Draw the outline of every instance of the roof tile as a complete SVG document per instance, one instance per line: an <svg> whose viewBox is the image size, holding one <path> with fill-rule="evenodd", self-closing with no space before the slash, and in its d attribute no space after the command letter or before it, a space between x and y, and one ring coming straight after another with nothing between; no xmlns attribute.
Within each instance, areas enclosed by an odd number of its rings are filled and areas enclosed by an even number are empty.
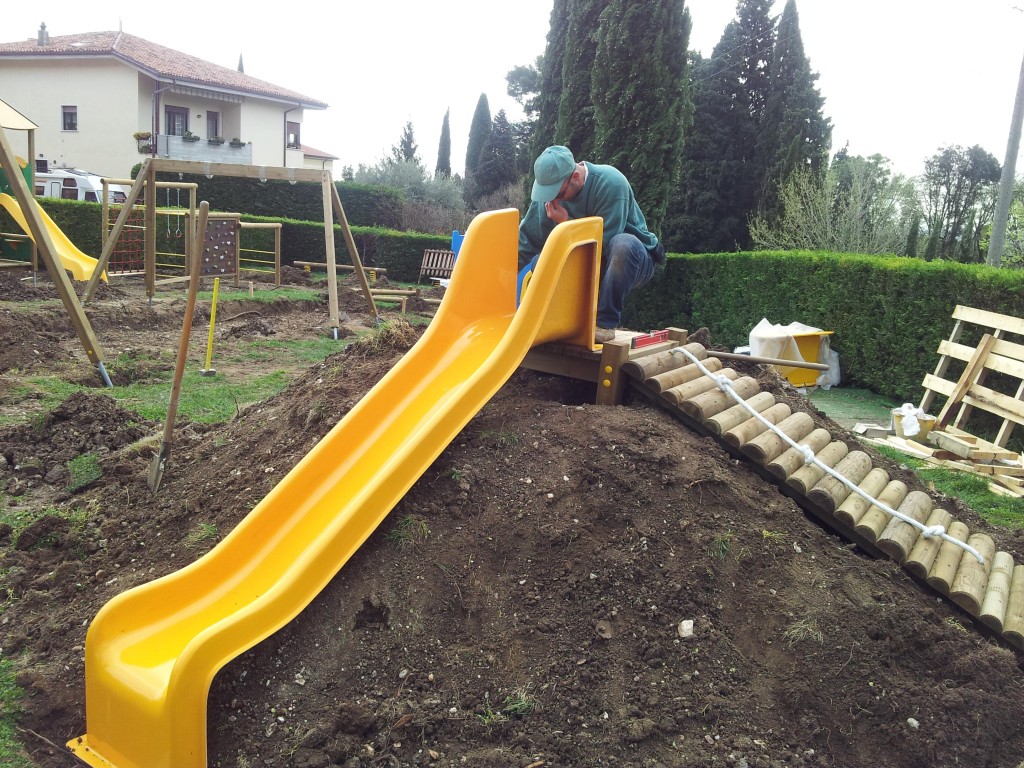
<svg viewBox="0 0 1024 768"><path fill-rule="evenodd" d="M49 38L49 44L40 46L35 38L17 42L0 44L0 59L29 56L37 57L88 55L111 55L137 67L159 79L182 81L182 84L220 88L301 103L305 107L320 109L328 107L326 103L245 74L157 44L136 36L121 32L91 32Z"/></svg>

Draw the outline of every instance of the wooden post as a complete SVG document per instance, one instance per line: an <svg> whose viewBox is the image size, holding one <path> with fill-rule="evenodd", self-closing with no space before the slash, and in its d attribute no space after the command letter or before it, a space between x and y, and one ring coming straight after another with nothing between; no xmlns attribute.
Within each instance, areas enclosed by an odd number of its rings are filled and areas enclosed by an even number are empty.
<svg viewBox="0 0 1024 768"><path fill-rule="evenodd" d="M369 305L369 310L374 320L378 319L377 309L372 297L362 262L336 187L332 180L331 173L324 171L324 183L329 187L334 211L338 218L343 237L351 258L364 295ZM329 271L334 272L333 268Z"/></svg>
<svg viewBox="0 0 1024 768"><path fill-rule="evenodd" d="M966 542L981 554L985 562L981 563L972 555L964 551L955 577L949 591L950 598L973 616L978 616L995 554L995 544L991 537L982 533L977 533L970 536Z"/></svg>
<svg viewBox="0 0 1024 768"><path fill-rule="evenodd" d="M329 312L329 320L336 339L340 323L339 314L337 279L335 264L336 259L333 223L331 193L329 189L330 183L330 174L325 171L322 178L322 197L325 237L328 286ZM369 297L369 303L375 312L372 297Z"/></svg>
<svg viewBox="0 0 1024 768"><path fill-rule="evenodd" d="M1012 572L1010 589L1006 614L1003 626L1003 635L1018 648L1024 650L1024 565L1015 565Z"/></svg>
<svg viewBox="0 0 1024 768"><path fill-rule="evenodd" d="M889 522L878 539L877 544L879 548L899 563L904 563L913 545L920 534L920 529L894 516ZM926 493L919 491L911 491L904 500L897 511L906 516L918 522L923 524L930 514L933 507L931 499Z"/></svg>
<svg viewBox="0 0 1024 768"><path fill-rule="evenodd" d="M830 514L834 514L837 508L852 492L845 484L831 475L827 475L818 482L807 494L808 498ZM835 471L855 486L862 482L873 466L870 458L864 451L854 450L842 458L834 467Z"/></svg>
<svg viewBox="0 0 1024 768"><path fill-rule="evenodd" d="M874 543L890 521L891 515L878 506L872 505L854 527L855 532ZM903 482L896 480L891 480L876 498L881 503L892 509L897 509L906 497L909 489Z"/></svg>
<svg viewBox="0 0 1024 768"><path fill-rule="evenodd" d="M760 465L764 465L781 455L790 445L778 434L774 431L767 431L742 446L741 450L747 457ZM802 411L793 414L776 425L778 430L784 434L796 444L805 437L814 429L813 418L807 413ZM712 420L720 418L716 416Z"/></svg>
<svg viewBox="0 0 1024 768"><path fill-rule="evenodd" d="M144 240L145 286L148 297L151 301L155 293L156 275L156 236L157 208L158 204L155 165L151 162L146 163L138 176L143 177L143 170L146 188L144 219L145 223Z"/></svg>
<svg viewBox="0 0 1024 768"><path fill-rule="evenodd" d="M6 171L12 190L49 273L68 313L70 319L90 361L96 366L107 387L112 386L103 363L103 354L100 344L58 257L55 245L40 215L35 198L20 171L16 157L7 139L4 129L0 126L0 166Z"/></svg>
<svg viewBox="0 0 1024 768"><path fill-rule="evenodd" d="M616 405L621 404L625 387L622 377L622 368L629 358L630 346L628 341L611 341L603 344L598 373L596 401L597 405Z"/></svg>
<svg viewBox="0 0 1024 768"><path fill-rule="evenodd" d="M777 478L784 481L805 464L803 452L791 447L778 457L767 464L767 469ZM831 441L831 434L826 429L816 428L805 438L798 442L798 446L808 448L816 454L826 447Z"/></svg>
<svg viewBox="0 0 1024 768"><path fill-rule="evenodd" d="M966 554L964 549L953 542L944 540L941 545L927 577L927 583L942 594L948 594L960 564L962 557ZM957 540L967 542L969 530L965 524L959 521L954 521L949 527L947 532L950 537Z"/></svg>
<svg viewBox="0 0 1024 768"><path fill-rule="evenodd" d="M802 466L786 480L787 485L804 495L826 475L826 470L813 463ZM849 447L843 441L833 441L818 453L816 457L817 461L829 468L833 468L849 451Z"/></svg>
<svg viewBox="0 0 1024 768"><path fill-rule="evenodd" d="M792 411L789 405L785 403L777 403L759 414L760 418L751 416L743 422L729 430L722 435L723 441L734 449L739 449L749 441L767 431L771 431L769 427L763 423L761 419L768 421L772 425L776 425L791 415Z"/></svg>
<svg viewBox="0 0 1024 768"><path fill-rule="evenodd" d="M995 554L992 561L992 566L987 586L980 610L979 617L986 625L998 632L1002 632L1007 613L1011 577L1014 566L1013 556L1006 552L1000 551Z"/></svg>
<svg viewBox="0 0 1024 768"><path fill-rule="evenodd" d="M858 493L851 493L840 505L835 512L835 516L838 522L853 530L856 525L871 506L870 502ZM877 467L870 470L858 485L859 489L872 498L877 498L889 481L889 475L885 470Z"/></svg>
<svg viewBox="0 0 1024 768"><path fill-rule="evenodd" d="M921 534L918 538L906 560L904 566L909 572L921 579L926 579L943 542L942 538L938 536L927 537ZM948 531L953 519L950 512L936 507L931 513L926 523L927 527L941 526Z"/></svg>
<svg viewBox="0 0 1024 768"><path fill-rule="evenodd" d="M756 412L761 413L776 404L775 396L767 392L760 392L748 399L742 404L738 403L707 420L704 425L714 434L720 435L737 426L750 417L748 407ZM716 363L721 364L714 360L709 360L708 363Z"/></svg>

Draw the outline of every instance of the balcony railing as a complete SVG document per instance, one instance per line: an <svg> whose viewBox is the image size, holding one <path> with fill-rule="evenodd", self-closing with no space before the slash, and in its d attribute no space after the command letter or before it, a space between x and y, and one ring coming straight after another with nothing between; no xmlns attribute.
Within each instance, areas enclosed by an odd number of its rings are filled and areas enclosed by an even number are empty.
<svg viewBox="0 0 1024 768"><path fill-rule="evenodd" d="M240 143L233 140L219 140L203 138L196 140L187 140L181 136L161 134L157 136L157 156L165 158L205 162L243 164L247 165L252 164L252 145L248 143Z"/></svg>

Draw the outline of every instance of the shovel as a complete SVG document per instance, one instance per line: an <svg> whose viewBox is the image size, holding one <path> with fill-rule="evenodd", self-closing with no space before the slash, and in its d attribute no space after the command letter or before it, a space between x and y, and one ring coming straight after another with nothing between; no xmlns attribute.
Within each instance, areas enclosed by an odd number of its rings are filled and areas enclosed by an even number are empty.
<svg viewBox="0 0 1024 768"><path fill-rule="evenodd" d="M159 452L154 455L147 484L154 493L158 491L170 453L173 428L188 350L193 314L196 302L208 219L209 205L207 201L201 201L196 226L196 234L192 239L192 252L189 256L189 287L181 337L177 354L175 370L167 415Z"/></svg>

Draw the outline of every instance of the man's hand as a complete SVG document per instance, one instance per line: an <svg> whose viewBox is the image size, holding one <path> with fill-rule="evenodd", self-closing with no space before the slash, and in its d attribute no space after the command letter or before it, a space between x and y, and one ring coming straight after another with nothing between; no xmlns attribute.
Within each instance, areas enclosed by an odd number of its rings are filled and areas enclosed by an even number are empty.
<svg viewBox="0 0 1024 768"><path fill-rule="evenodd" d="M547 216L557 224L563 223L569 220L569 215L566 209L564 208L559 200L555 200L550 202L545 203L545 211Z"/></svg>

